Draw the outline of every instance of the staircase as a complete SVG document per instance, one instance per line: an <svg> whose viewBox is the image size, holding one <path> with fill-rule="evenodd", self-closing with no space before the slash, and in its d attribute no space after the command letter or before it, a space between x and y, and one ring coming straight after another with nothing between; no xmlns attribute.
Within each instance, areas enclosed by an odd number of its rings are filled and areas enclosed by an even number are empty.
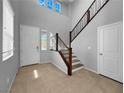
<svg viewBox="0 0 124 93"><path fill-rule="evenodd" d="M67 71L70 76L72 75L72 72L74 72L78 70L83 68L83 63L82 65L80 61L74 53L71 47L71 44L75 39L85 28L93 19L100 11L109 1L110 0L94 0L93 2L87 10L82 17L78 22L75 27L74 27L72 31L70 31L69 37L70 39L69 46L66 45L63 40L59 37L58 33L57 32L55 37L56 39L56 51L58 51L65 63L68 69L68 71Z"/></svg>
<svg viewBox="0 0 124 93"><path fill-rule="evenodd" d="M79 59L77 57L73 52L72 50L72 72L74 72L83 68L83 64L81 64ZM69 58L69 55L68 50L64 49L66 50L62 50L62 53L64 57L65 57L68 62Z"/></svg>

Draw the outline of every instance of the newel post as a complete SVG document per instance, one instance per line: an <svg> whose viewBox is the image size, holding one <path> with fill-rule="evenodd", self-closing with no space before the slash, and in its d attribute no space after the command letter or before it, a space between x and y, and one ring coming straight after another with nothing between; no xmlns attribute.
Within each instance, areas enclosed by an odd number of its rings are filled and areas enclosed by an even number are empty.
<svg viewBox="0 0 124 93"><path fill-rule="evenodd" d="M72 73L72 48L69 48L69 62L68 75L70 75L71 77Z"/></svg>
<svg viewBox="0 0 124 93"><path fill-rule="evenodd" d="M58 33L56 33L56 51L58 51Z"/></svg>
<svg viewBox="0 0 124 93"><path fill-rule="evenodd" d="M87 15L87 23L89 23L90 19L90 10L88 8Z"/></svg>
<svg viewBox="0 0 124 93"><path fill-rule="evenodd" d="M70 30L69 37L70 35L69 40L69 64L68 71L68 75L70 75L71 77L72 73L72 54L71 41L71 32Z"/></svg>

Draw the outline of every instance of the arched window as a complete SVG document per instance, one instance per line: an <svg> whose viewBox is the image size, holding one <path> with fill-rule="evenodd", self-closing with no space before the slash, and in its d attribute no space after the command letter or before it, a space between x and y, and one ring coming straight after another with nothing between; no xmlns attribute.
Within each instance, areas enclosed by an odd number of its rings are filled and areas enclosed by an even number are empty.
<svg viewBox="0 0 124 93"><path fill-rule="evenodd" d="M45 6L45 0L39 0L39 5L41 6Z"/></svg>
<svg viewBox="0 0 124 93"><path fill-rule="evenodd" d="M48 0L47 2L48 8L52 10L53 8L53 0Z"/></svg>
<svg viewBox="0 0 124 93"><path fill-rule="evenodd" d="M60 13L61 11L61 4L57 2L55 5L56 12Z"/></svg>

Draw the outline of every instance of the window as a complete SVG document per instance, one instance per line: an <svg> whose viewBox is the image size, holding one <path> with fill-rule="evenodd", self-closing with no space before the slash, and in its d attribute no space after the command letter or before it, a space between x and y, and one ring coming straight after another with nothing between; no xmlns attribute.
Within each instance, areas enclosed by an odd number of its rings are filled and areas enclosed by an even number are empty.
<svg viewBox="0 0 124 93"><path fill-rule="evenodd" d="M53 0L49 0L47 1L48 7L48 8L52 10L53 6Z"/></svg>
<svg viewBox="0 0 124 93"><path fill-rule="evenodd" d="M3 51L2 49L3 55L3 61L4 61L13 56L13 55L14 47L13 49L14 45L13 47L14 41L14 14L11 7L9 2L7 1L9 0L3 0Z"/></svg>
<svg viewBox="0 0 124 93"><path fill-rule="evenodd" d="M56 1L56 2L53 0L38 0L38 2L40 6L44 6L51 10L54 10L58 13L62 12L61 11L61 3L60 3ZM47 4L47 5L46 6L46 4Z"/></svg>
<svg viewBox="0 0 124 93"><path fill-rule="evenodd" d="M40 7L41 6L45 6L45 0L39 0Z"/></svg>
<svg viewBox="0 0 124 93"><path fill-rule="evenodd" d="M54 36L53 35L50 31L50 45L49 49L52 50L56 50L56 37Z"/></svg>
<svg viewBox="0 0 124 93"><path fill-rule="evenodd" d="M42 33L41 36L41 50L47 50L48 48L48 34L46 33Z"/></svg>
<svg viewBox="0 0 124 93"><path fill-rule="evenodd" d="M61 11L61 4L60 3L56 3L55 6L55 8L56 12L60 13Z"/></svg>

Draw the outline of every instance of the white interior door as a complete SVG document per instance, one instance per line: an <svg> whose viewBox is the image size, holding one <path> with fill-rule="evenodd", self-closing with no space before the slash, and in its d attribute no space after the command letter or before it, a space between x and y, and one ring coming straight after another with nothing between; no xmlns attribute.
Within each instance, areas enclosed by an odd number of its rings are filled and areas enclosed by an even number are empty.
<svg viewBox="0 0 124 93"><path fill-rule="evenodd" d="M123 27L122 22L117 22L119 23L116 23L109 25L101 27L98 28L98 61L99 73L113 79L118 81L121 82L122 82L123 78L123 56L122 58L123 52L122 53L123 49Z"/></svg>
<svg viewBox="0 0 124 93"><path fill-rule="evenodd" d="M24 66L33 64L40 63L40 48L39 50L40 46L40 28L27 26L21 25L20 28L20 62L21 66Z"/></svg>

